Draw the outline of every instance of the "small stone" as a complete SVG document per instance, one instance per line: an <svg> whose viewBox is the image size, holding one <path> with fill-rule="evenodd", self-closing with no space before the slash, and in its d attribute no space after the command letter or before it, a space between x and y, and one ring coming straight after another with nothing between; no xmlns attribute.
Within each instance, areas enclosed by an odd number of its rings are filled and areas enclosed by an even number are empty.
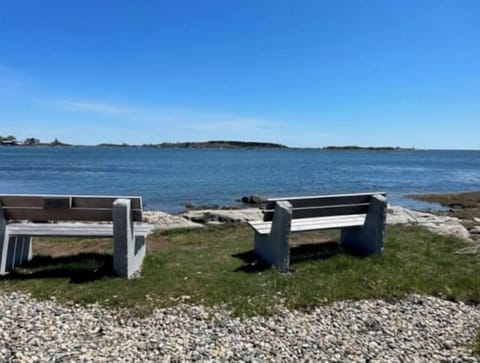
<svg viewBox="0 0 480 363"><path fill-rule="evenodd" d="M480 226L476 226L472 228L468 231L472 234L480 234Z"/></svg>
<svg viewBox="0 0 480 363"><path fill-rule="evenodd" d="M69 361L143 361L147 362L166 361L290 361L294 360L327 362L334 361L453 361L476 361L470 350L472 342L480 325L480 309L474 306L446 301L433 297L413 295L394 302L380 300L342 301L322 305L308 312L296 311L281 307L277 315L236 318L223 306L212 307L184 305L190 298L186 295L176 300L177 305L164 309L158 309L145 318L127 318L97 305L59 304L55 300L38 301L25 294L0 292L0 361Z"/></svg>

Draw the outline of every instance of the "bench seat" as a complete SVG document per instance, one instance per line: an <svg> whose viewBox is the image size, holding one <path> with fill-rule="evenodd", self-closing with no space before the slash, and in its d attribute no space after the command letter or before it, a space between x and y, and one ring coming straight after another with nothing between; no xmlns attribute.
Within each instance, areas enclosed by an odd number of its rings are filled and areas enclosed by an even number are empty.
<svg viewBox="0 0 480 363"><path fill-rule="evenodd" d="M351 215L334 216L324 217L293 219L291 222L290 232L304 232L318 230L334 229L351 226L363 226L366 218L366 214L353 214ZM250 221L249 224L256 232L262 235L266 235L270 234L272 223L271 221Z"/></svg>
<svg viewBox="0 0 480 363"><path fill-rule="evenodd" d="M85 237L113 237L113 224L81 223L11 223L6 226L7 232L10 236L14 236L51 237L68 237L72 236ZM152 225L144 223L134 223L134 232L135 236L140 236L145 237L152 231Z"/></svg>

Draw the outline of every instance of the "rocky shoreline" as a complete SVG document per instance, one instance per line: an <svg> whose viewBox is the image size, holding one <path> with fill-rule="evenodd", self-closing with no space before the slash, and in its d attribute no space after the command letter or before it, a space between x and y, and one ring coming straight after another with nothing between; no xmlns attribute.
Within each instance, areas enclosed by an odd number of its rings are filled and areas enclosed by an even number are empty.
<svg viewBox="0 0 480 363"><path fill-rule="evenodd" d="M258 220L262 218L262 214L259 208L247 208L243 209L212 209L190 210L182 213L178 215L174 215L159 211L148 211L143 214L146 222L153 224L155 229L164 230L183 228L200 228L206 225L213 225L235 223L244 223L251 220ZM463 221L459 218L443 215L416 211L397 206L389 206L387 216L387 224L398 224L416 226L422 226L435 233L453 236L470 241L476 241L480 242L480 219L472 226L468 229L464 226Z"/></svg>

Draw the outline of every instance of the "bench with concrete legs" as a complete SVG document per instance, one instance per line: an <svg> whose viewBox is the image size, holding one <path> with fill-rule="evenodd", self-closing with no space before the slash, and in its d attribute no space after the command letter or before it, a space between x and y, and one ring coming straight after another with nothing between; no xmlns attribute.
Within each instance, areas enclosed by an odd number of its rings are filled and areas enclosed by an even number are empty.
<svg viewBox="0 0 480 363"><path fill-rule="evenodd" d="M368 254L383 255L383 240L387 206L386 193L366 193L280 198L267 199L263 209L264 217L262 221L249 221L250 226L255 230L254 245L254 250L263 261L282 272L289 272L290 258L290 248L289 241L290 233L332 229L341 229L341 242L342 246L362 254Z"/></svg>
<svg viewBox="0 0 480 363"><path fill-rule="evenodd" d="M113 265L114 271L117 275L128 278L135 277L141 268L146 251L145 241L152 228L149 224L142 223L143 210L141 197L81 196L43 195L0 195L0 274L6 274L17 266L32 259L32 237L113 237Z"/></svg>

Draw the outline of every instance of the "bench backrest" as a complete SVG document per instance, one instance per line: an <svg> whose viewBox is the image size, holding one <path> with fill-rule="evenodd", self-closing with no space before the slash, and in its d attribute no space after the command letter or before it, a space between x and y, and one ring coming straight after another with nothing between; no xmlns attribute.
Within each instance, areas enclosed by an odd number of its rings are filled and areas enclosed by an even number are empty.
<svg viewBox="0 0 480 363"><path fill-rule="evenodd" d="M0 207L4 214L6 220L27 220L35 222L52 221L112 221L112 209L114 201L118 199L130 199L131 203L131 211L133 221L141 222L143 216L142 201L142 197L98 196L78 196L56 195L0 195Z"/></svg>
<svg viewBox="0 0 480 363"><path fill-rule="evenodd" d="M271 221L273 217L275 205L276 201L288 201L292 206L292 219L320 217L355 214L363 214L367 213L372 195L381 195L386 196L386 192L379 192L377 193L361 193L353 194L331 195L316 196L294 197L273 198L269 199L265 202L263 207L264 217L264 221Z"/></svg>

